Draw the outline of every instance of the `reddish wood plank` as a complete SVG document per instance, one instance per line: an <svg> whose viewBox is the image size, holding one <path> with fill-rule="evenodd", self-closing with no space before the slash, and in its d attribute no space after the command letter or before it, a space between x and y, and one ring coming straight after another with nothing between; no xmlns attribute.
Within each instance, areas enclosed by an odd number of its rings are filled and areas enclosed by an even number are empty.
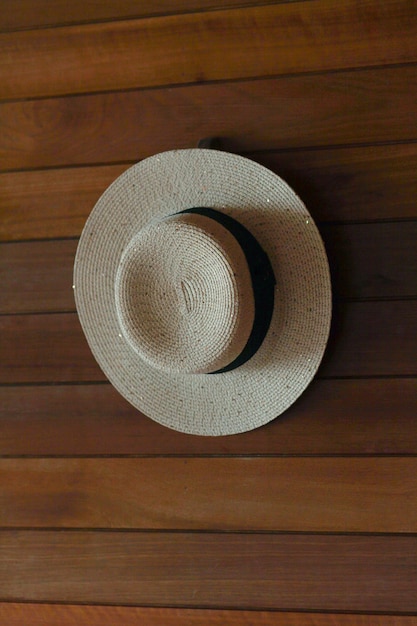
<svg viewBox="0 0 417 626"><path fill-rule="evenodd" d="M299 150L270 153L257 153L252 155L254 159L270 168L285 179L305 200L316 219L336 221L371 220L416 217L415 198L417 194L417 184L415 173L417 166L417 143L407 144L374 146L355 148L342 148L314 150ZM360 117L360 112L356 111L356 116Z"/></svg>
<svg viewBox="0 0 417 626"><path fill-rule="evenodd" d="M5 387L0 390L0 455L82 455L137 454L141 455L174 454L290 454L313 455L350 454L417 454L417 421L414 416L417 403L417 379L365 379L361 380L315 380L296 403L282 416L264 427L248 433L219 438L190 436L163 427L145 417L128 403L109 385Z"/></svg>
<svg viewBox="0 0 417 626"><path fill-rule="evenodd" d="M2 336L2 356L0 368L0 382L49 382L82 381L86 380L97 381L104 380L104 376L95 361L90 351L79 324L76 314L17 316L4 316L0 318L0 332Z"/></svg>
<svg viewBox="0 0 417 626"><path fill-rule="evenodd" d="M0 239L12 240L79 236L89 214L99 197L110 184L116 178L129 166L123 165L17 172L0 174Z"/></svg>
<svg viewBox="0 0 417 626"><path fill-rule="evenodd" d="M330 341L319 372L320 377L403 375L414 375L417 332L415 321L417 313L417 301L398 301L396 302L375 302L351 303L335 308Z"/></svg>
<svg viewBox="0 0 417 626"><path fill-rule="evenodd" d="M417 221L411 222L337 226L333 225L321 225L321 231L327 251L332 275L332 284L335 297L363 298L410 297L417 295Z"/></svg>
<svg viewBox="0 0 417 626"><path fill-rule="evenodd" d="M330 0L317 0L313 2L299 2L199 13L12 33L0 34L0 97L4 99L36 97L216 80L220 80L417 61L417 28L413 8L407 0L386 0L383 4L372 0L362 3L352 0L335 3Z"/></svg>
<svg viewBox="0 0 417 626"><path fill-rule="evenodd" d="M304 199L316 219L338 221L410 218L416 215L415 198L417 194L417 181L415 175L417 167L417 143L353 148L298 151L275 153L255 153L253 159L264 164L288 181ZM128 163L121 165L74 168L39 171L11 172L0 174L0 239L13 240L79 236L88 215L101 194L113 180L129 167Z"/></svg>
<svg viewBox="0 0 417 626"><path fill-rule="evenodd" d="M0 526L10 528L104 528L169 530L338 532L417 533L417 458L372 458L210 458L0 459L0 470L3 485L0 491Z"/></svg>
<svg viewBox="0 0 417 626"><path fill-rule="evenodd" d="M237 6L243 6L293 1L293 0L153 0L151 4L146 0L120 0L116 3L112 0L101 0L97 2L93 0L74 0L70 3L66 0L12 0L2 0L2 11L0 15L0 30L19 29L106 20L142 17L207 9L226 8Z"/></svg>
<svg viewBox="0 0 417 626"><path fill-rule="evenodd" d="M417 143L410 144L319 150L294 151L270 154L257 153L253 159L266 165L289 182L304 199L315 218L319 220L366 220L416 217L415 199L417 194L417 182L415 174L417 167ZM79 236L89 213L101 194L129 165L127 164L39 171L13 172L0 174L0 240L12 240Z"/></svg>
<svg viewBox="0 0 417 626"><path fill-rule="evenodd" d="M253 611L198 609L161 608L110 606L94 606L34 604L0 603L0 619L9 626L60 626L114 626L120 624L124 626L136 626L141 623L150 626L228 626L281 626L417 626L417 617L412 616L341 614L296 613L265 611Z"/></svg>
<svg viewBox="0 0 417 626"><path fill-rule="evenodd" d="M412 297L416 295L417 252L417 222L389 223L357 225L325 225L321 227L333 275L333 289L335 297L364 298ZM72 286L73 264L78 241L64 241L9 243L0 245L0 281L2 285L0 296L0 313L15 313L75 310Z"/></svg>
<svg viewBox="0 0 417 626"><path fill-rule="evenodd" d="M201 137L216 135L226 138L225 147L230 150L243 151L371 142L415 140L415 103L417 96L417 66L341 72L320 75L284 77L273 79L181 87L176 88L5 103L0 104L0 161L2 170L76 164L107 163L130 160L134 161L163 150L193 147ZM290 163L296 162L296 155L289 155Z"/></svg>
<svg viewBox="0 0 417 626"><path fill-rule="evenodd" d="M37 242L14 244L0 244L0 281L3 287L0 294L0 312L4 313L21 312L56 311L75 310L75 305L72 286L72 275L75 254L78 242L73 240L62 241Z"/></svg>
<svg viewBox="0 0 417 626"><path fill-rule="evenodd" d="M417 612L416 579L417 538L404 536L325 536L173 533L1 531L2 556L0 563L1 599L12 601L60 601L64 602L138 604L180 607L252 608L257 609L400 612Z"/></svg>
<svg viewBox="0 0 417 626"><path fill-rule="evenodd" d="M324 360L319 372L320 377L395 376L405 375L412 376L417 374L415 357L417 301L387 301L383 302L349 302L344 304L342 309L335 311L332 333ZM61 314L0 316L0 329L3 355L0 364L0 383L103 381L105 377L94 361L80 327L76 314Z"/></svg>

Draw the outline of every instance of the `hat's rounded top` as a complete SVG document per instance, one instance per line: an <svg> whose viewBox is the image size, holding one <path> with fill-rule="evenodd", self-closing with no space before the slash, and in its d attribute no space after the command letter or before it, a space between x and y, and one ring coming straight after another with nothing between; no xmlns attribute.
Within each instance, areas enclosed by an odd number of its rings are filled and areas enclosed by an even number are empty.
<svg viewBox="0 0 417 626"><path fill-rule="evenodd" d="M254 296L250 272L244 252L233 234L220 223L206 216L192 213L178 213L159 220L151 222L133 237L122 254L116 277L115 292L117 313L121 330L131 346L142 358L156 369L169 372L197 374L214 372L230 364L244 349L253 327L255 311Z"/></svg>

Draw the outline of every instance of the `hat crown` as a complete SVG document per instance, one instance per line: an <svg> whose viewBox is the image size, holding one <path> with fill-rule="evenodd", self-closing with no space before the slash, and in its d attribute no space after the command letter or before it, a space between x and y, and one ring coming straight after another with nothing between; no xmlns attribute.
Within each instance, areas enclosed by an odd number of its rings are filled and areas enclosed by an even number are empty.
<svg viewBox="0 0 417 626"><path fill-rule="evenodd" d="M179 213L158 221L151 222L134 237L123 252L117 273L115 289L117 315L122 333L134 350L148 363L159 370L175 373L197 374L214 372L228 365L241 353L247 342L253 326L255 311L254 297L250 272L244 252L232 233L221 224L203 215Z"/></svg>

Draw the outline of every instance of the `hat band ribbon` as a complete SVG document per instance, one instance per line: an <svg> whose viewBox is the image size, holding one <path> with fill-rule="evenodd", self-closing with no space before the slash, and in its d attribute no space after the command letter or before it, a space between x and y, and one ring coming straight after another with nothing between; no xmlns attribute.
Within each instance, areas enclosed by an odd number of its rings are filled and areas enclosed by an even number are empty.
<svg viewBox="0 0 417 626"><path fill-rule="evenodd" d="M259 349L268 331L272 317L274 306L275 277L269 258L256 239L242 224L233 218L215 209L204 207L197 207L184 210L178 213L195 213L215 220L228 230L235 237L245 256L250 273L254 298L254 306L255 312L253 326L247 342L241 353L230 364L209 374L217 374L224 373L236 369L249 360Z"/></svg>

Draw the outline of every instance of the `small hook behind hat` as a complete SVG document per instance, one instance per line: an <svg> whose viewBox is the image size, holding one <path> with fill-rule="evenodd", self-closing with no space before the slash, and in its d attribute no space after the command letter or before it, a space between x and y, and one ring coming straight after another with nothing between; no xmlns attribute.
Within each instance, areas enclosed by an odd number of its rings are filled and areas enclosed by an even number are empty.
<svg viewBox="0 0 417 626"><path fill-rule="evenodd" d="M222 140L220 138L216 137L209 137L198 140L197 148L223 150Z"/></svg>

